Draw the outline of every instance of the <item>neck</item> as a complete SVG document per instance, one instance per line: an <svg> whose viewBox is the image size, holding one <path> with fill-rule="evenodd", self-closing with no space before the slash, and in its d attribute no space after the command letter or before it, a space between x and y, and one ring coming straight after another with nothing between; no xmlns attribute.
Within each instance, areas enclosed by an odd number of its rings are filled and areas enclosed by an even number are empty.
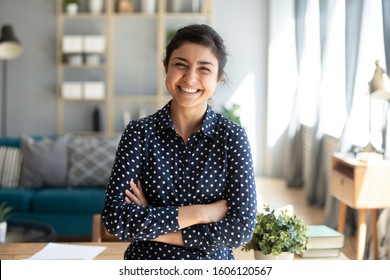
<svg viewBox="0 0 390 280"><path fill-rule="evenodd" d="M177 132L182 138L186 143L190 136L201 128L204 116L207 109L207 103L204 108L200 109L199 107L195 108L185 108L178 106L173 102L172 102L170 110L170 114L174 125Z"/></svg>

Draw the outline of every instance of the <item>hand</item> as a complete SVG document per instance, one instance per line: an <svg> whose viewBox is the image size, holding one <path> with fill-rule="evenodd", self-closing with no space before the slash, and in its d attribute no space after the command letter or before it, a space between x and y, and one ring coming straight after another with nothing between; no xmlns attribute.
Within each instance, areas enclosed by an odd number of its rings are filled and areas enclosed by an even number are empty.
<svg viewBox="0 0 390 280"><path fill-rule="evenodd" d="M179 207L178 222L181 229L192 225L199 224L206 224L210 223L217 222L223 219L227 216L228 205L226 200L222 200L209 204L198 204L187 206L183 206Z"/></svg>
<svg viewBox="0 0 390 280"><path fill-rule="evenodd" d="M227 214L228 208L227 200L222 200L209 204L202 205L202 223L206 223L204 224L210 223L217 222L225 218Z"/></svg>
<svg viewBox="0 0 390 280"><path fill-rule="evenodd" d="M165 243L178 246L184 246L184 243L182 233L181 231L176 231L178 232L171 232L164 235L158 237L152 240L155 241Z"/></svg>
<svg viewBox="0 0 390 280"><path fill-rule="evenodd" d="M125 190L125 196L126 194L125 201L127 204L133 203L139 206L146 206L149 204L148 203L143 192L143 188L140 181L137 182L137 186L134 182L130 181L129 186L130 184L130 188ZM132 191L132 192L130 191L131 189Z"/></svg>

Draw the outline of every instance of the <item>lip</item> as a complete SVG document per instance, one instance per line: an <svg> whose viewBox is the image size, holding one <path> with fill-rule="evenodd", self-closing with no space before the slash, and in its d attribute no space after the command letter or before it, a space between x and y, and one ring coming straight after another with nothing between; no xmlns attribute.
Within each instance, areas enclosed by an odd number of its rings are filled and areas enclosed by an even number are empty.
<svg viewBox="0 0 390 280"><path fill-rule="evenodd" d="M190 87L182 86L178 86L178 89L182 92L186 94L196 94L202 91L201 90L201 89Z"/></svg>

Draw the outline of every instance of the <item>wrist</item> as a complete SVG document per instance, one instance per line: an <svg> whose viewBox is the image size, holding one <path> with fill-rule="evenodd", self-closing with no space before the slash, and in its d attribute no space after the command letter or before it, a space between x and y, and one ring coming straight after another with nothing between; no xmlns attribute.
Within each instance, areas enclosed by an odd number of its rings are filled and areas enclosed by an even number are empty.
<svg viewBox="0 0 390 280"><path fill-rule="evenodd" d="M164 235L158 237L153 241L160 242L175 245L180 246L184 246L184 243L181 230L177 232L174 232L168 233Z"/></svg>
<svg viewBox="0 0 390 280"><path fill-rule="evenodd" d="M179 227L180 229L184 228L197 224L202 223L203 219L203 212L202 207L199 206L201 205L192 205L188 206L182 206L178 208L178 221Z"/></svg>

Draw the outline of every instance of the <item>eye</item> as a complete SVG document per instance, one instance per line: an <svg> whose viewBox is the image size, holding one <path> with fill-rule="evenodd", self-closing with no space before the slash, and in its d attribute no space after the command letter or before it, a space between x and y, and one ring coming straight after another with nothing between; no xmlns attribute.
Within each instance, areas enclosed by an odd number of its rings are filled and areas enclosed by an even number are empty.
<svg viewBox="0 0 390 280"><path fill-rule="evenodd" d="M186 65L184 63L178 62L174 64L175 67L179 69L185 69L186 67Z"/></svg>
<svg viewBox="0 0 390 280"><path fill-rule="evenodd" d="M208 68L206 67L203 67L199 68L199 69L201 73L205 73L206 74L211 72L212 71Z"/></svg>

